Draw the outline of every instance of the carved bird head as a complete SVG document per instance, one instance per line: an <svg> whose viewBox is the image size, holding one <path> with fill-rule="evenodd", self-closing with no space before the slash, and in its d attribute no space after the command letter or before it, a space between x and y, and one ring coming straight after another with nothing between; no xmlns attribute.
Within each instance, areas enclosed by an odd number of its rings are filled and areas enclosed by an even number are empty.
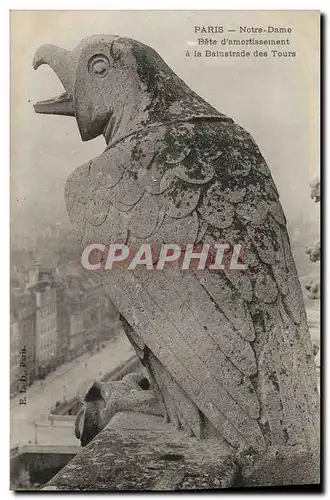
<svg viewBox="0 0 330 500"><path fill-rule="evenodd" d="M115 136L126 135L149 124L206 115L219 116L220 113L194 93L168 66L153 48L131 39L109 35L98 35L83 39L73 52L51 45L43 45L36 52L33 63L35 70L42 64L47 64L55 71L66 92L55 98L36 103L34 107L37 113L75 116L82 139L86 141L103 134L108 142Z"/></svg>

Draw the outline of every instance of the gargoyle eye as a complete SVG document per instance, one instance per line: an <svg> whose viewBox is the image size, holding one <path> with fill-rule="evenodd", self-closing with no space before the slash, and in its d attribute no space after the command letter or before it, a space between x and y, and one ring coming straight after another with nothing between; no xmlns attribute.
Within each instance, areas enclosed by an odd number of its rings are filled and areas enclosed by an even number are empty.
<svg viewBox="0 0 330 500"><path fill-rule="evenodd" d="M98 77L104 77L108 75L110 68L110 62L108 58L104 55L100 54L101 55L96 55L91 58L88 63L88 70L91 75L94 75Z"/></svg>

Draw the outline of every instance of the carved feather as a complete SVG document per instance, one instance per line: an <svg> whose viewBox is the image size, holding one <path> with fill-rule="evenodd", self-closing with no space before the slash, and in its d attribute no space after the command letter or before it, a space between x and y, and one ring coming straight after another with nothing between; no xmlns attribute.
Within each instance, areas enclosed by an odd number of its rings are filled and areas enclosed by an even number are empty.
<svg viewBox="0 0 330 500"><path fill-rule="evenodd" d="M133 137L126 138L92 162L91 168L81 170L82 184L77 183L77 173L68 180L67 190L70 194L67 201L68 212L79 233L84 227L73 205L78 198L86 207L85 216L89 232L88 239L115 241L128 231L130 244L172 242L183 245L187 243L220 241L242 244L248 268L246 273L223 271L182 271L176 267L152 272L115 270L101 275L106 290L140 339L140 345L146 345L154 357L148 368L158 380L170 418L198 436L202 437L200 412L231 448L250 446L261 450L268 444L298 439L298 426L301 419L291 390L289 404L290 414L283 410L280 387L295 386L295 377L291 357L289 329L298 331L302 320L302 300L285 227L285 220L269 170L256 145L247 132L233 123L220 121L209 123L198 121L147 129ZM283 358L274 357L272 353L279 343L283 346ZM83 193L80 186L87 183L89 188ZM283 324L282 315L290 324L290 328ZM311 403L304 401L306 413ZM306 337L301 343L306 347Z"/></svg>

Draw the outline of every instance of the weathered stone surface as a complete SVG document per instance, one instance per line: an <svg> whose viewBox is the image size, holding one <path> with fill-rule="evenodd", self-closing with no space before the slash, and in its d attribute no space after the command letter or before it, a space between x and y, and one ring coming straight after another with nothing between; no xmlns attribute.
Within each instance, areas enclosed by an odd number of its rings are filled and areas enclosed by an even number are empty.
<svg viewBox="0 0 330 500"><path fill-rule="evenodd" d="M173 428L159 417L136 413L120 413L115 416L107 427L62 470L47 484L46 489L68 490L135 491L162 491L234 488L241 487L295 485L308 484L319 484L320 467L318 450L291 450L284 449L265 453L260 457L252 451L234 455L228 454L227 446L215 439L199 440Z"/></svg>
<svg viewBox="0 0 330 500"><path fill-rule="evenodd" d="M226 448L219 442L212 440L200 441L174 429L172 425L164 423L162 418L138 413L120 413L115 416L107 427L63 469L48 483L47 490L54 487L58 490L98 490L102 491L137 490L166 491L188 489L210 489L228 488L234 484L239 470L233 459L226 455Z"/></svg>
<svg viewBox="0 0 330 500"><path fill-rule="evenodd" d="M318 447L307 451L303 449L299 450L286 449L269 452L256 461L252 466L240 464L242 468L241 471L243 485L247 487L262 486L303 485L320 484L320 453Z"/></svg>
<svg viewBox="0 0 330 500"><path fill-rule="evenodd" d="M82 386L78 394L83 406L76 417L75 426L75 434L77 438L81 440L82 446L86 446L110 421L117 412L122 411L135 411L164 417L164 408L159 400L157 392L153 389L149 389L150 383L146 376L142 373L129 373L120 380L104 382L100 381L92 381Z"/></svg>
<svg viewBox="0 0 330 500"><path fill-rule="evenodd" d="M91 242L104 243L127 242L131 245L171 243L186 244L223 242L242 245L246 264L245 279L238 279L220 271L190 269L184 272L174 266L162 271L118 268L110 272L97 270L106 291L134 332L129 337L163 400L168 418L177 426L200 438L212 438L232 454L251 449L261 457L271 449L287 449L289 461L290 451L315 449L319 442L319 402L314 359L301 290L277 190L265 161L251 135L196 95L164 62L153 49L133 40L110 36L96 36L85 40L68 56L63 57L63 64L71 66L63 72L58 66L61 52L48 47L39 50L34 66L48 62L62 78L70 108L66 114L75 115L83 141L104 134L107 150L88 164L78 168L69 178L66 185L67 210L72 223L83 246ZM37 105L39 112L51 112L58 101ZM130 443L114 433L112 438L125 449ZM73 79L68 83L70 71Z"/></svg>

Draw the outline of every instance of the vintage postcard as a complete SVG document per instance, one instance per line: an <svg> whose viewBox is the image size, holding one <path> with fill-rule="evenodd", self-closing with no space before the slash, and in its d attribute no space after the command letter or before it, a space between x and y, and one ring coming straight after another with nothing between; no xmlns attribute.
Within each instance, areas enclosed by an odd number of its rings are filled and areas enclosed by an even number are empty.
<svg viewBox="0 0 330 500"><path fill-rule="evenodd" d="M260 487L320 488L320 13L316 11L25 11L11 11L11 179L10 390L11 424L10 449L11 489L43 491L170 491L215 490Z"/></svg>

